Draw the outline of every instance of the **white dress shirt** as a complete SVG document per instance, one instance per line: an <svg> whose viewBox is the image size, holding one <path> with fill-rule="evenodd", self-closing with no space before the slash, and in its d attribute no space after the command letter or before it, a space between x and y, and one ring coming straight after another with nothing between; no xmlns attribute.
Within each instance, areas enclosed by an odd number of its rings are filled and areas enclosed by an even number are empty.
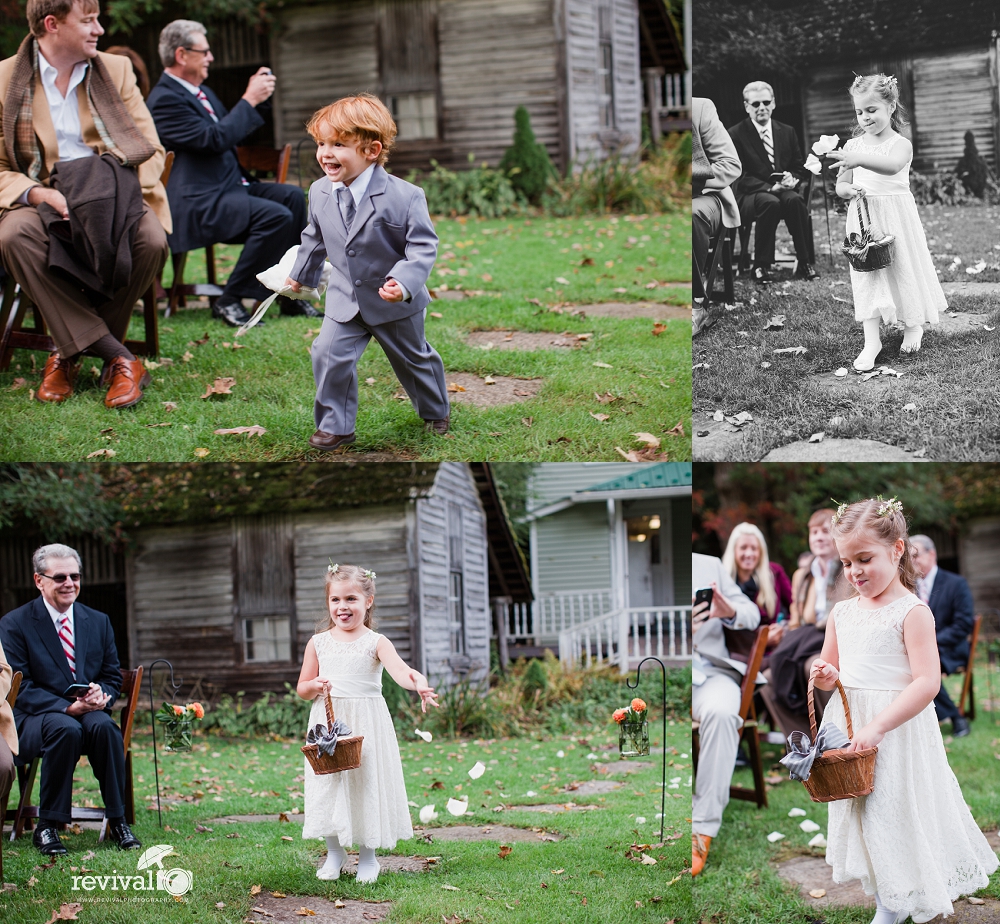
<svg viewBox="0 0 1000 924"><path fill-rule="evenodd" d="M372 164L353 180L348 188L354 200L356 209L359 207L370 183L376 163ZM332 186L334 193L334 201L339 203L339 195L336 191L346 185L341 181L333 181ZM404 301L409 301L411 296L407 289L400 281L396 280L402 292Z"/></svg>
<svg viewBox="0 0 1000 924"><path fill-rule="evenodd" d="M64 615L50 605L46 599L42 597L43 602L53 622L57 635L59 631L62 620L64 616L69 616L69 627L75 643L74 616L73 605L72 603Z"/></svg>
<svg viewBox="0 0 1000 924"><path fill-rule="evenodd" d="M832 561L827 561L825 574L822 569L820 557L816 556L813 560L811 567L811 572L814 577L816 623L821 624L826 617L827 609L827 581Z"/></svg>
<svg viewBox="0 0 1000 924"><path fill-rule="evenodd" d="M89 62L79 62L74 66L65 98L56 87L57 69L47 61L39 49L38 55L40 75L54 126L58 145L58 159L65 161L95 155L94 151L83 142L76 88L84 79Z"/></svg>
<svg viewBox="0 0 1000 924"><path fill-rule="evenodd" d="M932 593L934 581L938 570L936 563L927 575L917 579L917 587L918 595L925 603L928 602Z"/></svg>
<svg viewBox="0 0 1000 924"><path fill-rule="evenodd" d="M769 119L767 123L762 127L756 120L751 120L763 142L765 135L770 142L772 150L774 150L774 146L773 131L771 125L771 120Z"/></svg>

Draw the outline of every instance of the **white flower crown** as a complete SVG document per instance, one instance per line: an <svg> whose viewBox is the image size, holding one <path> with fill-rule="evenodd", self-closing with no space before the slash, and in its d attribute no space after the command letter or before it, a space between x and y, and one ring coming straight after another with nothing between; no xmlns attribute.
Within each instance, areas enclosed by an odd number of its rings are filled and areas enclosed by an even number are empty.
<svg viewBox="0 0 1000 924"><path fill-rule="evenodd" d="M903 508L902 503L895 497L885 501L884 502L879 494L877 500L882 501L877 509L877 516L884 517L890 516L896 513L903 513Z"/></svg>
<svg viewBox="0 0 1000 924"><path fill-rule="evenodd" d="M339 571L339 563L333 563L331 559L327 570L329 574L337 574ZM366 578L374 582L377 576L375 572L367 569L362 569Z"/></svg>

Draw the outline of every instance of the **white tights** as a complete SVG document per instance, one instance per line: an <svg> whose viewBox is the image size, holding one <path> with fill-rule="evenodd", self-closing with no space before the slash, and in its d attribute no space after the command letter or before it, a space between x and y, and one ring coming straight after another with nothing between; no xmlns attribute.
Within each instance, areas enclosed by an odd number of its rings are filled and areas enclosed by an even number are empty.
<svg viewBox="0 0 1000 924"><path fill-rule="evenodd" d="M871 923L872 924L901 924L910 916L904 913L898 913L887 908L883 905L877 891L875 897L877 911Z"/></svg>
<svg viewBox="0 0 1000 924"><path fill-rule="evenodd" d="M317 872L317 878L328 881L337 880L343 866L347 863L348 857L346 852L336 836L329 836L325 838L327 847L327 858L324 864ZM359 859L357 875L357 882L371 883L376 881L379 873L379 866L375 853L375 849L362 846L359 850Z"/></svg>

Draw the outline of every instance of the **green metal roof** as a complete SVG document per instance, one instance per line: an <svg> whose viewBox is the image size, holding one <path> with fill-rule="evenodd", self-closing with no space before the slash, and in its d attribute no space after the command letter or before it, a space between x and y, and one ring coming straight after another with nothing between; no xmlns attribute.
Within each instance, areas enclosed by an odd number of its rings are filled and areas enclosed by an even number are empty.
<svg viewBox="0 0 1000 924"><path fill-rule="evenodd" d="M670 487L692 486L692 463L675 463L665 462L643 468L632 474L595 485L580 493L622 491Z"/></svg>

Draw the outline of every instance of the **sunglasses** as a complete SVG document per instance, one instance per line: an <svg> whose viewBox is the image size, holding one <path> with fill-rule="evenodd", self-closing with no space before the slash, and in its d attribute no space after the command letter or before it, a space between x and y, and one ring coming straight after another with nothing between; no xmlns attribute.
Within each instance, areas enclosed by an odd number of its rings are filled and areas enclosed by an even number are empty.
<svg viewBox="0 0 1000 924"><path fill-rule="evenodd" d="M203 49L189 47L187 46L180 46L185 50L192 53L198 53L202 54L207 55L211 53L211 48L207 47Z"/></svg>
<svg viewBox="0 0 1000 924"><path fill-rule="evenodd" d="M81 573L75 573L69 574L61 573L53 575L43 574L40 574L40 576L48 578L58 584L64 583L68 579L75 583L79 583L81 577Z"/></svg>
<svg viewBox="0 0 1000 924"><path fill-rule="evenodd" d="M773 104L773 100L764 100L766 101L761 101L747 102L751 107L756 109L762 106L768 107Z"/></svg>

